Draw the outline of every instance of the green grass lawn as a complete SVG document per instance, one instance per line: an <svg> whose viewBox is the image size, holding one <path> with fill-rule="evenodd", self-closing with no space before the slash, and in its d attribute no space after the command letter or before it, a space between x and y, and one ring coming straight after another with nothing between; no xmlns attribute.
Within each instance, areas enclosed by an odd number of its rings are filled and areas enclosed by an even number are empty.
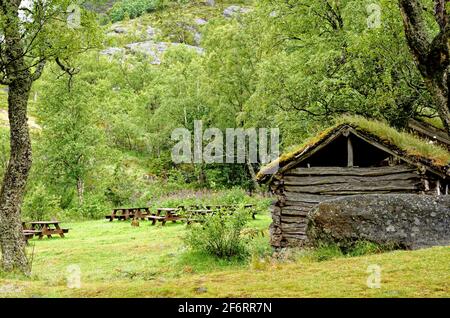
<svg viewBox="0 0 450 318"><path fill-rule="evenodd" d="M306 256L298 256L295 261L270 261L264 262L224 261L191 252L184 247L182 241L187 226L180 224L172 224L151 226L149 222L142 222L138 228L131 227L129 222L108 222L103 220L64 224L71 229L66 238L32 240L28 252L33 254L32 278L0 274L0 297L192 297L446 297L450 296L450 250L447 246L415 251L399 251L360 257L342 257L320 262ZM381 289L367 288L367 267L373 263L381 266ZM70 265L78 265L81 272L81 289L67 288L67 272ZM256 220L251 222L251 227L266 228L270 222L269 215L258 215ZM260 244L268 244L268 236L259 239Z"/></svg>

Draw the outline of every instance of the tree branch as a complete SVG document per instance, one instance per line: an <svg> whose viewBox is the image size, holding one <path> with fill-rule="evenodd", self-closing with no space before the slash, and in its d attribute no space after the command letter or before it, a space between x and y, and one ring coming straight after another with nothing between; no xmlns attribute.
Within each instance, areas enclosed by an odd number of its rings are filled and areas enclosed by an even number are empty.
<svg viewBox="0 0 450 318"><path fill-rule="evenodd" d="M41 60L36 67L36 68L33 74L31 75L32 81L34 81L38 80L41 76L43 71L46 64L46 60L44 59L45 60Z"/></svg>
<svg viewBox="0 0 450 318"><path fill-rule="evenodd" d="M417 0L399 0L399 3L401 11L405 29L405 33L409 46L413 52L414 56L419 60L419 63L426 63L428 53L431 42L429 38L425 22L422 15L422 10L421 1Z"/></svg>
<svg viewBox="0 0 450 318"><path fill-rule="evenodd" d="M68 86L69 90L71 89L73 76L79 72L79 69L74 68L67 66L61 61L59 57L56 57L55 61L57 64L61 69L64 72L69 76Z"/></svg>

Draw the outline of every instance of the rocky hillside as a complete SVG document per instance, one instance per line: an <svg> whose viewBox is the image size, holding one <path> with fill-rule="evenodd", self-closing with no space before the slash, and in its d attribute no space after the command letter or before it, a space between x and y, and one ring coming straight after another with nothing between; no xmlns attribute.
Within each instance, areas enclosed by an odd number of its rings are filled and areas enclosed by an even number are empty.
<svg viewBox="0 0 450 318"><path fill-rule="evenodd" d="M252 10L251 8L253 1L232 1L194 0L183 4L175 3L169 3L161 9L143 15L134 19L127 19L105 25L106 39L105 49L100 52L110 57L131 54L142 54L151 59L153 64L159 64L162 54L170 47L182 45L195 51L199 54L203 54L202 41L202 32L209 22L215 19L230 19L241 14L245 14Z"/></svg>

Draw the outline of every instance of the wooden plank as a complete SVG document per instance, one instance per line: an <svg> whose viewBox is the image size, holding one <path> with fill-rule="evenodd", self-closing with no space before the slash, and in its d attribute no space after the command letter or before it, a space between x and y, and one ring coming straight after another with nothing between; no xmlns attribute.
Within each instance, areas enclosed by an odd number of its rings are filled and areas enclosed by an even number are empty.
<svg viewBox="0 0 450 318"><path fill-rule="evenodd" d="M282 218L283 217L288 216L302 217L306 217L308 215L309 211L305 211L291 210L285 210L283 209L281 213Z"/></svg>
<svg viewBox="0 0 450 318"><path fill-rule="evenodd" d="M350 137L347 137L347 167L353 167L354 165L354 160L353 147L352 142Z"/></svg>
<svg viewBox="0 0 450 318"><path fill-rule="evenodd" d="M284 239L298 241L306 240L307 238L306 233L297 233L299 234L293 233L294 234L288 233L283 233L282 236Z"/></svg>
<svg viewBox="0 0 450 318"><path fill-rule="evenodd" d="M321 195L317 194L301 193L289 192L285 192L284 195L286 199L284 204L287 205L295 205L301 203L311 203L316 204L325 201L339 198L339 196L335 195Z"/></svg>
<svg viewBox="0 0 450 318"><path fill-rule="evenodd" d="M295 224L299 226L300 227L306 227L307 219L306 217L294 216L290 216L282 215L281 218L281 222L282 224L286 223L289 224Z"/></svg>
<svg viewBox="0 0 450 318"><path fill-rule="evenodd" d="M288 175L284 177L283 181L284 185L296 185L303 186L301 185L309 186L314 185L331 184L346 183L369 182L373 182L395 180L420 180L420 176L416 173L406 172L407 173L401 172L403 173L397 173L381 176L343 176L345 175L335 176L328 175L322 176L292 176Z"/></svg>
<svg viewBox="0 0 450 318"><path fill-rule="evenodd" d="M337 176L341 175L350 176L381 176L400 173L413 172L417 169L404 165L397 165L399 166L385 167L368 167L363 168L357 167L320 167L302 168L298 168L292 169L284 174L287 176L310 176L314 175L321 176L326 175Z"/></svg>
<svg viewBox="0 0 450 318"><path fill-rule="evenodd" d="M289 205L282 207L283 212L285 210L290 210L305 211L309 209L310 209L316 205L315 203L297 203Z"/></svg>
<svg viewBox="0 0 450 318"><path fill-rule="evenodd" d="M406 191L417 191L421 189L421 182L412 180L392 180L390 181L364 182L350 183L327 184L312 186L285 186L285 193L292 192L314 194L328 193L329 194L345 191L357 192L361 191L366 192L376 192L381 191L385 192Z"/></svg>

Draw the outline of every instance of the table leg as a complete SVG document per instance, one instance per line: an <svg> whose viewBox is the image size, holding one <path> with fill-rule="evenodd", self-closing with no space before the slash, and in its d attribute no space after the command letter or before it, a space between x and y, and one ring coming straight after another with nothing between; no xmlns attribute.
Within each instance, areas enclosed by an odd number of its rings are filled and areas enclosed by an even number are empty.
<svg viewBox="0 0 450 318"><path fill-rule="evenodd" d="M55 224L55 227L59 234L61 238L64 238L65 237L63 231L60 227L59 224Z"/></svg>

